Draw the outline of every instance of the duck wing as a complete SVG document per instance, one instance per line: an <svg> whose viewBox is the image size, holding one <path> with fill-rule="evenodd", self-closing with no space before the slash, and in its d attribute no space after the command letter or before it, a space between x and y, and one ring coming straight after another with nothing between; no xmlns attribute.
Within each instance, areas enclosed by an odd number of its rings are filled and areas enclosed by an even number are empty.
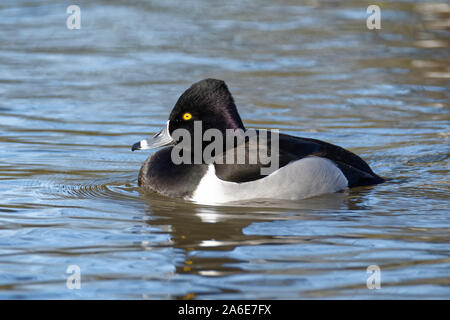
<svg viewBox="0 0 450 320"><path fill-rule="evenodd" d="M382 178L375 174L366 162L357 155L341 147L316 139L297 137L284 134L279 134L279 166L280 168L292 162L303 158L312 156L326 158L334 162L348 180L348 186L352 187L376 184L384 181ZM267 144L263 144L256 150L253 145L247 140L245 144L246 156L246 164L215 164L216 174L222 180L234 182L245 182L252 181L266 177L260 173L262 167L270 167L270 164L262 164L258 156L258 162L255 164L249 164L249 155L253 152L266 153L270 159L272 137L269 131L267 134ZM229 150L226 152L235 152L236 148ZM261 132L259 129L256 133L260 136Z"/></svg>

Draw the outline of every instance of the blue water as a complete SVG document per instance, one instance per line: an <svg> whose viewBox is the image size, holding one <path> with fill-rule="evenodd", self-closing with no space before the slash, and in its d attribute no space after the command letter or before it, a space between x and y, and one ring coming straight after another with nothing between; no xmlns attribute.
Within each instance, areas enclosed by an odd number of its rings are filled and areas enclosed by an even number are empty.
<svg viewBox="0 0 450 320"><path fill-rule="evenodd" d="M449 145L450 141L448 43L449 4L424 4L418 1L392 1L381 4L381 30L366 29L366 3L355 1L229 1L220 4L209 1L77 1L81 11L81 30L66 29L67 3L19 0L0 2L0 299L311 299L450 298ZM276 128L285 133L328 141L360 154L387 183L296 202L275 201L253 202L238 206L205 206L144 193L137 187L137 172L149 153L129 151L132 144L160 130L178 97L191 84L209 76L227 81L247 128ZM381 289L367 289L368 266L379 265ZM67 288L68 267L76 264L80 269L81 289Z"/></svg>

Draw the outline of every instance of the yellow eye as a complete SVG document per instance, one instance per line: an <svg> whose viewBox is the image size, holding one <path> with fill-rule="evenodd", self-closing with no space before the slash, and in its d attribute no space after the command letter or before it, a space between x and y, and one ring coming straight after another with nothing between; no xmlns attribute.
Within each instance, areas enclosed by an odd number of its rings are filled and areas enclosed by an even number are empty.
<svg viewBox="0 0 450 320"><path fill-rule="evenodd" d="M193 116L189 113L184 113L182 117L184 121L185 120L190 120L192 117Z"/></svg>

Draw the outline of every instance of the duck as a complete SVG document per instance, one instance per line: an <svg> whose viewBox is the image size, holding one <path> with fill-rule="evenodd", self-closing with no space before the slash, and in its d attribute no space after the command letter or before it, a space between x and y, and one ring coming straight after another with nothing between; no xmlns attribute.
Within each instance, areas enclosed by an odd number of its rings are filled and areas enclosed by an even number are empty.
<svg viewBox="0 0 450 320"><path fill-rule="evenodd" d="M141 189L172 198L179 198L202 204L220 204L256 200L299 200L342 191L346 189L383 183L384 179L377 175L364 160L357 155L341 147L316 139L301 137L260 129L246 129L239 114L233 97L224 81L215 79L204 79L193 84L179 98L173 108L163 129L151 138L142 140L132 145L131 151L161 148L149 156L140 169L138 177L138 184ZM223 147L212 150L209 157L194 158L196 151L202 155L208 148L207 142L203 139L198 143L176 133L182 132L195 137L197 133L200 129L200 137L208 131L215 133L216 146ZM220 142L221 138L227 140L229 132L238 132L234 138L245 135L252 130L258 141L263 141L267 144L255 145L250 143L252 139L245 136L238 143L236 138L230 143ZM237 156L230 156L231 161L223 161L230 152L237 152L239 147L245 152L244 162L236 161ZM273 158L252 157L257 161L248 162L252 155L265 153ZM182 154L184 161L178 161ZM271 170L262 171L273 166Z"/></svg>

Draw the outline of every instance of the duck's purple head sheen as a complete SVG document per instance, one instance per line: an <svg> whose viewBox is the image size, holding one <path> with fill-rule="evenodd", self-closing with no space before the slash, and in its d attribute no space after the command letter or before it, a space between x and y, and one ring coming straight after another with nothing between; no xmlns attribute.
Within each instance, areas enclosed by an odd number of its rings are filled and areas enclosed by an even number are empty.
<svg viewBox="0 0 450 320"><path fill-rule="evenodd" d="M169 128L170 133L179 128L184 128L192 132L194 121L202 121L202 129L205 131L211 128L218 129L224 133L226 129L245 129L236 107L234 100L224 81L213 79L204 79L194 84L181 95L174 107L169 118L170 123Z"/></svg>
<svg viewBox="0 0 450 320"><path fill-rule="evenodd" d="M234 100L224 81L213 79L204 79L194 84L182 94L176 103L169 117L166 127L152 138L147 140L143 140L133 145L132 150L149 149L166 145L176 143L171 137L173 132L178 129L185 129L193 135L194 131L194 122L201 121L201 127L202 133L209 129L218 129L225 135L227 129L239 129L246 130L235 105Z"/></svg>

